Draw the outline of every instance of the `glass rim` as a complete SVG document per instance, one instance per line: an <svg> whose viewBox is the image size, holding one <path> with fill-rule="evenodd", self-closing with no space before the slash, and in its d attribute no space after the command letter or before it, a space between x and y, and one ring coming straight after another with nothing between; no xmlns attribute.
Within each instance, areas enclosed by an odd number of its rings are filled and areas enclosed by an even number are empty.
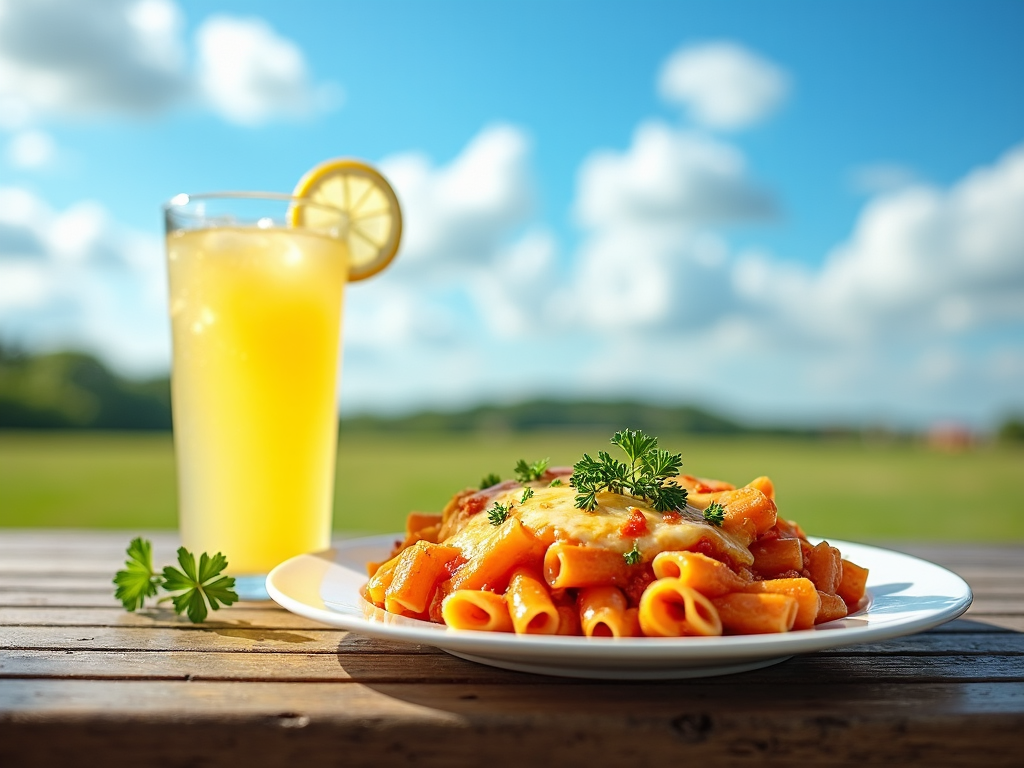
<svg viewBox="0 0 1024 768"><path fill-rule="evenodd" d="M275 192L232 191L191 194L180 193L160 206L167 236L179 232L214 229L225 226L262 229L282 226L327 234L337 238L347 224L348 212L333 205L316 201L310 198ZM321 222L311 227L308 221L297 222L294 217L297 210L320 214L318 218L328 218L330 223ZM220 210L224 206L231 210ZM256 208L246 208L254 204ZM208 206L215 210L207 210Z"/></svg>
<svg viewBox="0 0 1024 768"><path fill-rule="evenodd" d="M338 212L344 214L342 209L328 203L323 203L304 196L298 196L287 193L254 191L217 191L201 193L178 193L160 206L165 213L173 211L183 211L191 202L199 202L207 200L260 200L296 203Z"/></svg>

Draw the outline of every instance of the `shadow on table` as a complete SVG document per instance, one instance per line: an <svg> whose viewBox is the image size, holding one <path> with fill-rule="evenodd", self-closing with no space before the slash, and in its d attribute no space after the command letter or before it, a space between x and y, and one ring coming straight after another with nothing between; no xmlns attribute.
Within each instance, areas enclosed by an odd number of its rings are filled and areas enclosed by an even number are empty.
<svg viewBox="0 0 1024 768"><path fill-rule="evenodd" d="M504 670L470 662L421 645L413 651L396 643L380 644L382 652L402 656L408 661L400 666L405 672L383 679L377 656L352 652L357 641L352 635L338 643L338 662L354 680L389 697L438 710L477 717L515 712L613 712L625 705L636 710L633 714L663 717L666 711L680 708L680 722L690 722L686 713L695 708L703 714L734 711L740 693L743 708L825 714L834 711L840 697L843 711L867 713L890 706L893 700L928 708L959 708L972 688L964 684L1019 680L1024 673L1024 633L969 619L960 619L928 632L889 641L801 655L764 669L724 676L661 681L623 681L565 678Z"/></svg>

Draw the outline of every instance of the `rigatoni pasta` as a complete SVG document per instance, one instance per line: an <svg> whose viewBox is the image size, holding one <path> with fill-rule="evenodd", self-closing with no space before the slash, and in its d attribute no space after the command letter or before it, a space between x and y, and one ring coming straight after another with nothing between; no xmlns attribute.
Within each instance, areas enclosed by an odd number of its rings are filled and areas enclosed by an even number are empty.
<svg viewBox="0 0 1024 768"><path fill-rule="evenodd" d="M442 600L441 614L445 624L456 629L508 632L513 630L513 625L504 596L484 590L456 589Z"/></svg>
<svg viewBox="0 0 1024 768"><path fill-rule="evenodd" d="M656 580L645 589L639 603L639 621L644 634L648 636L674 637L691 635L710 636L722 634L723 628L719 613L709 598L694 588L685 584L681 578L665 577Z"/></svg>
<svg viewBox="0 0 1024 768"><path fill-rule="evenodd" d="M552 600L548 586L540 578L523 567L514 571L505 595L514 630L519 634L557 634L561 623L559 612Z"/></svg>
<svg viewBox="0 0 1024 768"><path fill-rule="evenodd" d="M440 515L411 514L405 536L385 563L373 565L363 596L371 603L392 613L443 623L454 629L534 634L620 638L638 636L678 637L801 631L846 615L864 599L868 573L826 542L812 544L796 524L779 517L774 482L762 476L739 488L726 482L680 474L678 457L656 449L657 441L640 433L622 432L612 439L633 461L618 464L604 452L597 461L587 456L573 468L548 468L545 462L519 463L516 479L456 493Z"/></svg>

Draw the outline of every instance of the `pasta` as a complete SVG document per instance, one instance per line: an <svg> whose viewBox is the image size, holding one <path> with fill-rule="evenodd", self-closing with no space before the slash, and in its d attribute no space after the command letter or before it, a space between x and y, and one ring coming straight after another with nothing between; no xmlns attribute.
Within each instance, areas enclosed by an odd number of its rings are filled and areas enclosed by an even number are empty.
<svg viewBox="0 0 1024 768"><path fill-rule="evenodd" d="M552 601L548 587L535 575L522 568L514 572L505 595L515 632L519 634L557 634L561 623L561 619L557 608Z"/></svg>
<svg viewBox="0 0 1024 768"><path fill-rule="evenodd" d="M456 589L443 599L441 612L445 623L452 628L485 631L512 631L513 625L504 596L485 590Z"/></svg>
<svg viewBox="0 0 1024 768"><path fill-rule="evenodd" d="M580 621L583 634L589 637L628 637L641 635L637 608L629 608L626 597L617 587L611 586L602 587L588 587L580 590L578 598Z"/></svg>
<svg viewBox="0 0 1024 768"><path fill-rule="evenodd" d="M802 631L847 615L865 596L868 571L846 559L828 542L812 544L797 525L778 516L775 484L765 476L740 487L718 480L673 474L659 479L683 502L658 506L653 498L632 493L627 482L593 492L593 508L586 508L586 496L570 483L570 468L541 469L532 476L457 493L440 514L410 513L404 537L386 562L369 564L370 577L363 592L367 601L391 613L445 624L452 629L547 635L583 635L589 637L686 637Z"/></svg>
<svg viewBox="0 0 1024 768"><path fill-rule="evenodd" d="M639 612L640 626L646 636L722 635L723 627L719 613L708 597L692 587L685 585L681 578L665 577L654 581L643 593L640 601Z"/></svg>

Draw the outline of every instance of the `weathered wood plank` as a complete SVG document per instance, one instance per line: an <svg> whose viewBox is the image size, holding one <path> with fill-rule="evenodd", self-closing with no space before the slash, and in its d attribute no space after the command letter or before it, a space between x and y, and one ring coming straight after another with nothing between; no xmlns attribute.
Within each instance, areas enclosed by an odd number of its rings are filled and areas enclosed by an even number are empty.
<svg viewBox="0 0 1024 768"><path fill-rule="evenodd" d="M480 688L442 684L424 687L412 681L378 686L263 682L241 685L228 682L174 681L10 680L0 688L0 716L22 715L21 720L44 719L50 714L119 717L127 714L196 717L212 715L221 720L253 713L280 713L284 704L289 710L330 716L345 721L359 720L376 712L392 715L409 703L431 710L446 709L468 716L483 709L506 713L543 713L544 719L610 715L621 722L627 709L640 716L653 714L666 703L694 705L694 694L704 693L708 711L768 714L766 707L780 712L833 710L837 715L870 710L911 710L920 715L1013 713L1024 716L1024 683L1014 682L995 684L929 683L913 686L884 682L859 681L835 687L834 681L804 681L803 686L753 686L738 697L735 684L753 675L764 675L770 669L738 676L662 682L611 682L553 678L515 673L516 684ZM367 705L367 710L352 709L355 702ZM489 669L456 659L467 667ZM422 710L409 712L417 718L427 713Z"/></svg>
<svg viewBox="0 0 1024 768"><path fill-rule="evenodd" d="M119 607L80 608L24 607L8 607L0 609L0 627L55 627L136 628L192 630L197 629L186 617L177 615L170 608L148 609L129 614ZM892 652L905 648L907 652L1024 652L1024 634L1004 632L1005 637L985 639L987 635L996 634L992 625L962 619L928 632L879 644L852 646L855 652L873 652L876 647ZM212 626L256 630L323 630L326 626L275 607L243 603L211 614ZM952 637L970 632L972 637Z"/></svg>
<svg viewBox="0 0 1024 768"><path fill-rule="evenodd" d="M291 652L302 653L335 651L339 642L350 634L340 629L319 627L315 628L275 626L269 622L249 624L244 620L213 620L200 625L171 623L160 621L147 625L145 617L134 617L140 622L114 626L87 625L73 626L41 625L5 625L0 636L0 648L15 649L60 650L176 651L185 650L194 651ZM928 642L909 638L901 642Z"/></svg>
<svg viewBox="0 0 1024 768"><path fill-rule="evenodd" d="M109 628L130 627L195 629L186 617L177 615L169 608L148 608L130 614L119 606L113 607L0 606L0 626L49 627L104 627ZM285 611L274 604L258 603L240 603L211 613L211 621L251 629L326 630L325 625ZM1002 629L992 624L966 619L961 619L914 637L927 637L936 633L993 632ZM0 635L0 649L4 643Z"/></svg>
<svg viewBox="0 0 1024 768"><path fill-rule="evenodd" d="M352 680L377 683L417 681L428 686L456 681L498 683L528 680L542 682L550 678L515 673L472 663L429 649L410 654L401 649L385 648L375 653L341 646L336 654L260 654L173 652L154 653L7 651L0 655L0 680L31 678L178 680L292 681ZM708 685L798 685L809 680L842 684L854 681L891 682L974 682L989 681L1024 682L1024 658L1020 652L1006 654L994 649L989 653L957 654L843 653L813 654L795 658L781 665L733 677L717 678Z"/></svg>
<svg viewBox="0 0 1024 768"><path fill-rule="evenodd" d="M228 651L252 653L268 652L281 653L335 653L340 639L347 633L340 629L322 628L314 630L262 629L229 622L210 621L203 624L177 628L155 628L139 626L111 627L5 627L2 631L2 647L13 649L65 650L113 650L125 652L142 652L183 650L196 651Z"/></svg>
<svg viewBox="0 0 1024 768"><path fill-rule="evenodd" d="M114 571L110 573L108 579L95 576L69 574L57 572L45 578L32 575L10 574L0 575L0 594L7 591L75 593L109 591L113 592L112 580Z"/></svg>
<svg viewBox="0 0 1024 768"><path fill-rule="evenodd" d="M929 633L971 633L983 631L996 632L1024 632L1024 616L974 615L966 615L962 618L952 621L930 630Z"/></svg>
<svg viewBox="0 0 1024 768"><path fill-rule="evenodd" d="M115 607L70 607L28 606L0 607L0 627L20 625L29 626L65 626L194 628L193 624L183 615L177 615L169 607L145 608L129 614L119 604ZM224 607L210 614L210 620L256 629L327 629L326 625L293 614L272 603L238 603L229 607Z"/></svg>
<svg viewBox="0 0 1024 768"><path fill-rule="evenodd" d="M999 597L1024 600L1024 580L996 579L985 579L967 580L976 599L986 599Z"/></svg>
<svg viewBox="0 0 1024 768"><path fill-rule="evenodd" d="M72 576L85 579L101 577L112 578L113 574L122 566L117 561L73 559L68 558L57 561L50 559L26 559L22 560L0 559L0 576L43 579Z"/></svg>
<svg viewBox="0 0 1024 768"><path fill-rule="evenodd" d="M879 546L912 555L916 557L934 562L949 568L957 565L981 563L1008 565L1019 564L1024 556L1024 547L1021 543L961 544L920 544L899 542L887 544L883 543Z"/></svg>
<svg viewBox="0 0 1024 768"><path fill-rule="evenodd" d="M1018 597L997 597L993 598L976 597L966 614L971 616L992 614L1003 615L1024 615L1024 598Z"/></svg>
<svg viewBox="0 0 1024 768"><path fill-rule="evenodd" d="M79 763L81 753L98 762L160 746L160 762L186 764L225 754L254 766L300 760L307 766L343 763L442 765L558 763L565 765L606 763L618 756L631 765L660 765L665 759L762 765L886 763L932 765L1015 764L1024 714L1024 547L896 547L954 569L971 583L978 599L965 618L919 636L813 654L749 674L687 683L607 684L523 675L468 663L427 647L390 644L323 627L264 604L244 604L216 614L218 623L195 628L163 610L131 615L117 609L109 583L130 533L9 535L0 533L0 765ZM173 532L158 535L158 559L170 560L177 540ZM164 737L170 723L189 732L169 745Z"/></svg>
<svg viewBox="0 0 1024 768"><path fill-rule="evenodd" d="M44 626L105 626L110 627L133 626L169 626L192 627L186 618L174 616L170 609L145 609L134 614L123 611L118 603L108 596L78 595L43 595L32 593L0 594L0 627L20 624ZM247 603L243 602L211 614L211 619L222 622L247 621L258 627L327 629L325 625L293 615L268 602ZM988 612L984 601L980 601L965 614L965 618L986 627L998 627L1012 631L1024 632L1024 610L1018 609L1011 613ZM936 631L959 631L954 623L940 626Z"/></svg>
<svg viewBox="0 0 1024 768"><path fill-rule="evenodd" d="M62 529L34 530L1 529L0 534L0 561L21 560L58 560L65 558L105 560L113 563L124 558L127 545L133 537L140 536L151 541L154 548L154 554L163 557L172 555L180 544L180 539L176 531L157 531L141 532Z"/></svg>
<svg viewBox="0 0 1024 768"><path fill-rule="evenodd" d="M7 682L0 693L0 763L21 766L76 764L85 753L95 764L158 752L162 765L211 764L227 759L250 766L300 764L304 766L337 765L499 766L527 764L577 766L616 764L650 766L666 762L763 766L892 764L1019 766L1019 730L1024 721L1024 683L899 686L865 681L846 685L752 686L738 696L735 687L705 682L636 685L595 683L409 685L405 684L268 683L72 681L25 680Z"/></svg>
<svg viewBox="0 0 1024 768"><path fill-rule="evenodd" d="M130 540L138 536L148 539L153 544L154 556L171 557L181 542L177 531L147 531L127 530L121 531L61 529L0 529L0 561L12 558L19 559L51 559L58 560L65 557L77 557L83 559L105 559L112 562L124 559L126 547ZM339 542L364 535L357 532L334 532L331 542Z"/></svg>
<svg viewBox="0 0 1024 768"><path fill-rule="evenodd" d="M103 680L173 680L258 682L265 681L304 682L356 680L375 683L420 681L426 684L457 682L475 682L498 683L522 680L523 675L468 662L434 649L420 648L421 652L404 653L404 649L382 647L375 652L359 652L354 646L333 654L261 654L173 652L147 653L87 652L57 653L45 651L11 651L0 654L0 681L33 678Z"/></svg>
<svg viewBox="0 0 1024 768"><path fill-rule="evenodd" d="M15 589L5 590L0 589L0 611L10 607L35 606L58 607L68 607L72 608L83 607L110 608L121 604L114 599L112 587L110 590L78 592L73 593L69 592L24 591ZM261 603L253 605L264 605Z"/></svg>

